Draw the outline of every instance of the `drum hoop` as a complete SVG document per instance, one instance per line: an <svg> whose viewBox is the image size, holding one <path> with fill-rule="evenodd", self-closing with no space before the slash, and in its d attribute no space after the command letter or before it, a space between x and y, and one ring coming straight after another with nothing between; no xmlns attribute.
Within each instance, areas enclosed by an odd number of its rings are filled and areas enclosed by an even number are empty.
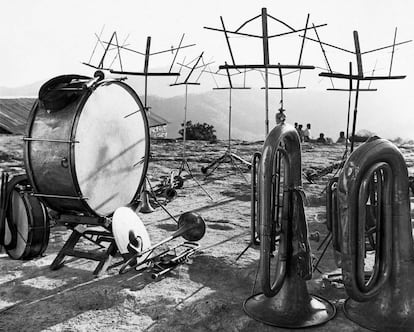
<svg viewBox="0 0 414 332"><path fill-rule="evenodd" d="M133 88L127 84L115 79L113 80L106 80L97 84L93 89L89 89L88 93L83 96L83 100L79 103L75 118L72 125L70 140L75 140L76 136L76 132L81 114L86 102L92 94L93 90L100 86L105 85L109 83L118 85L125 88L131 95L138 104L141 111L140 112L143 118L145 130L145 152L142 176L138 185L137 190L130 202L124 204L130 205L134 203L140 194L143 183L144 183L148 168L150 149L150 139L148 118L143 105L139 97ZM69 162L70 166L70 171L76 190L80 195L81 191L76 174L75 163L75 148L70 150ZM88 212L95 216L99 216L89 205L86 200L81 200L82 204ZM114 211L106 216L109 217L113 215Z"/></svg>
<svg viewBox="0 0 414 332"><path fill-rule="evenodd" d="M9 181L9 182L7 186L7 192L6 194L8 198L7 205L7 209L11 203L11 195L16 185L23 183L28 183L28 178L26 174L20 174L15 176ZM11 243L4 245L5 249L13 249L15 246L17 242L17 234L12 234ZM11 219L6 221L8 224L8 222L12 223ZM12 232L12 231L9 226L9 231ZM7 214L6 215L6 219L8 219Z"/></svg>

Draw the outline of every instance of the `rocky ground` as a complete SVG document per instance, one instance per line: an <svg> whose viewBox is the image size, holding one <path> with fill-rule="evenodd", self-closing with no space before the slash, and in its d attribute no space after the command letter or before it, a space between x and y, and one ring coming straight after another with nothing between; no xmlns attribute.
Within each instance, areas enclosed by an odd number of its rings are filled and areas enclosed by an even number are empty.
<svg viewBox="0 0 414 332"><path fill-rule="evenodd" d="M252 294L261 291L258 284L254 287L259 255L259 248L249 248L239 260L235 259L249 245L250 203L250 172L241 165L242 175L227 162L206 179L199 170L225 151L227 143L189 142L188 162L195 177L201 187L185 172L184 188L178 190L178 196L165 207L175 217L186 211L198 212L207 223L206 234L200 242L201 248L190 263L181 266L158 281L152 280L149 272L130 272L120 275L119 268L111 269L101 277L95 278L92 273L96 265L93 261L81 259L71 259L61 269L53 271L48 268L70 233L60 225L52 228L50 241L44 257L28 261L11 260L4 252L0 254L0 331L247 331L284 331L258 322L245 314L242 308L243 301ZM310 292L327 298L338 308L336 317L323 326L317 327L314 331L366 331L343 316L341 305L347 297L341 284L327 282L324 278L326 274L339 271L334 264L332 251L329 247L312 279L308 284ZM332 173L319 177L312 185L303 177L303 186L307 198L305 210L307 221L311 232L319 231L322 240L327 233L325 226L325 185ZM156 185L161 178L180 166L181 143L173 141L153 141L151 145L152 158L148 173L151 184ZM344 150L343 145L320 145L305 143L302 148L303 169L304 173L312 174L340 161ZM0 169L14 174L22 172L22 139L17 136L0 136ZM169 236L176 228L176 224L160 207L152 214L140 214L153 243ZM262 143L234 142L234 152L249 161L253 152L261 149ZM413 170L414 148L402 146L401 150L407 159L409 170ZM320 242L311 241L313 255L317 258L322 253L316 249ZM82 242L80 248L90 248L88 242ZM177 243L182 239L174 239L170 244Z"/></svg>

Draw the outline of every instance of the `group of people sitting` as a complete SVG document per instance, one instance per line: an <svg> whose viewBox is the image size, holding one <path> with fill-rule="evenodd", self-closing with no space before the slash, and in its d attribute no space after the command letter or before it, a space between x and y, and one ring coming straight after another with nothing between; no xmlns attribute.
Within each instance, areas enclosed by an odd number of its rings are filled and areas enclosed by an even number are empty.
<svg viewBox="0 0 414 332"><path fill-rule="evenodd" d="M328 138L325 138L325 137L324 133L320 133L318 138L314 139L312 139L311 134L311 125L308 123L303 131L303 125L301 125L297 123L295 123L295 128L297 131L299 135L301 143L302 142L311 142L316 143L329 144L333 143L332 139ZM345 132L341 131L337 140L336 143L340 143L342 144L346 143L347 139L345 136ZM348 138L348 143L350 142Z"/></svg>
<svg viewBox="0 0 414 332"><path fill-rule="evenodd" d="M298 133L301 142L312 142L316 143L329 144L334 142L329 138L325 138L324 133L320 133L318 139L312 139L311 132L311 123L306 124L306 128L304 130L302 124L295 122L294 126ZM280 108L278 113L276 113L276 124L278 125L285 122L286 118L285 111L283 108ZM347 139L345 136L345 132L341 130L339 137L335 143L346 143ZM349 144L349 138L348 141Z"/></svg>
<svg viewBox="0 0 414 332"><path fill-rule="evenodd" d="M298 133L301 142L310 142L312 138L311 137L311 124L309 123L307 124L305 129L303 129L303 125L296 122L295 121L294 126L295 128Z"/></svg>

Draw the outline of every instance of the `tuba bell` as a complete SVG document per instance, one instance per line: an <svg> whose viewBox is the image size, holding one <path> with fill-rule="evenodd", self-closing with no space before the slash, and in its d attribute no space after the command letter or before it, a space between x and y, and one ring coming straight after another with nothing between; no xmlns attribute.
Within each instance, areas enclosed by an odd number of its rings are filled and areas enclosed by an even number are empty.
<svg viewBox="0 0 414 332"><path fill-rule="evenodd" d="M311 279L312 275L310 247L308 237L308 232L303 203L304 195L301 180L301 149L299 137L294 127L283 123L275 127L266 138L258 165L257 184L258 188L257 203L257 222L252 218L252 224L258 229L251 235L254 240L257 232L260 244L260 277L262 292L248 298L243 305L245 312L254 319L270 325L289 328L301 328L323 324L335 316L335 306L321 297L309 294L307 288L305 280ZM272 265L272 261L276 262L273 269Z"/></svg>
<svg viewBox="0 0 414 332"><path fill-rule="evenodd" d="M340 245L343 282L350 298L344 303L344 312L347 317L361 326L376 331L414 331L414 250L410 211L409 184L406 164L402 155L396 146L384 139L374 138L361 146L352 153L339 177L337 190L341 241ZM371 257L366 253L373 248L376 256Z"/></svg>

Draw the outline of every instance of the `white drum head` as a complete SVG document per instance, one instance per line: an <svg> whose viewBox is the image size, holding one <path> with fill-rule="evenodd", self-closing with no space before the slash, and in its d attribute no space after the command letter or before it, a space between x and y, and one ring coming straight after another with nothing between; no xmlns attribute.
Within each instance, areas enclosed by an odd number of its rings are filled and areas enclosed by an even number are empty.
<svg viewBox="0 0 414 332"><path fill-rule="evenodd" d="M112 222L112 230L116 244L121 254L127 254L128 252L127 247L129 243L129 234L131 230L135 236L140 236L142 243L142 250L148 249L151 245L150 239L145 227L145 226L139 217L132 209L125 207L121 207L116 209L113 215Z"/></svg>
<svg viewBox="0 0 414 332"><path fill-rule="evenodd" d="M89 97L82 110L76 130L75 140L80 142L74 144L74 157L76 176L82 195L87 198L86 202L96 214L103 216L111 214L117 207L129 204L134 198L145 174L147 161L148 130L142 109L132 93L123 85L109 82L98 86Z"/></svg>
<svg viewBox="0 0 414 332"><path fill-rule="evenodd" d="M20 259L23 255L26 249L26 243L28 238L29 228L29 221L27 212L25 204L18 191L14 189L11 194L11 215L13 218L12 222L16 225L17 231L17 240L16 247L7 251L8 255L14 259ZM9 244L11 241L11 234L8 226L8 222L6 220L5 239L5 245Z"/></svg>

